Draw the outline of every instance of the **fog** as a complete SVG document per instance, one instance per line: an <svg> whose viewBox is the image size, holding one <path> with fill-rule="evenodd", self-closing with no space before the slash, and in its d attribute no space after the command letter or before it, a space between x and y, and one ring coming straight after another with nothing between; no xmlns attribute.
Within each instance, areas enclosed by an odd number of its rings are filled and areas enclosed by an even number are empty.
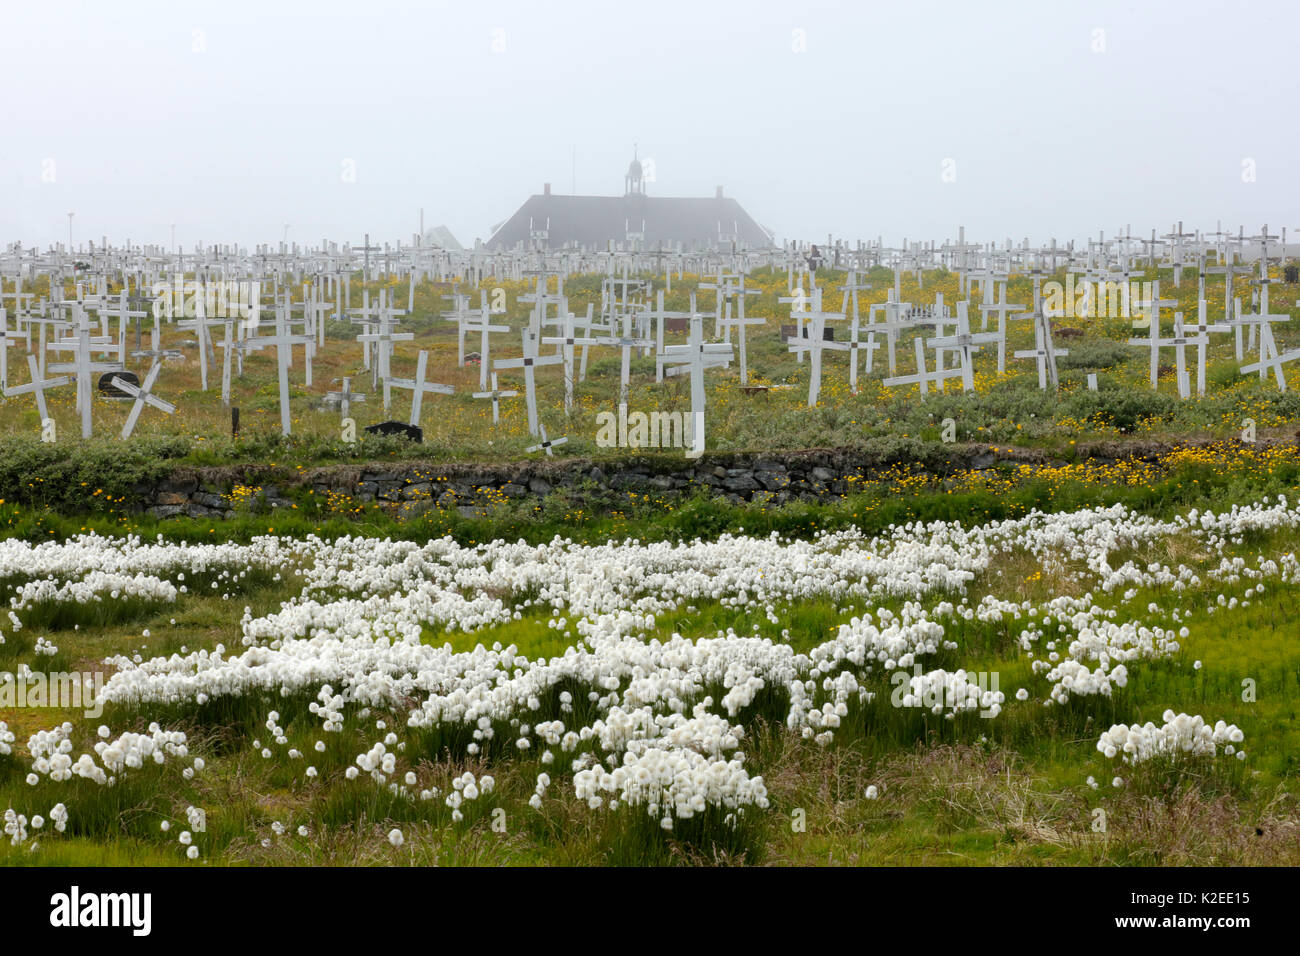
<svg viewBox="0 0 1300 956"><path fill-rule="evenodd" d="M1 242L47 245L72 240L192 245L197 242L408 241L420 226L445 225L468 246L550 181L554 191L618 196L634 147L653 172L650 195L711 196L719 184L779 238L944 239L965 224L969 240L1078 239L1131 226L1143 235L1182 220L1187 229L1296 227L1295 158L1299 144L1293 58L1300 17L1294 3L642 3L257 3L229 0L221 3L9 4L0 38Z"/></svg>

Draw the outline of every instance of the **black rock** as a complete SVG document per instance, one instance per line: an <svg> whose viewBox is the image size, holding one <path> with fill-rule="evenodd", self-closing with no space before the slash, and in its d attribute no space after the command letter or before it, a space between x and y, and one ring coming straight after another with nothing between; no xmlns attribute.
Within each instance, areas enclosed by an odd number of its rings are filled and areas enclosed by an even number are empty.
<svg viewBox="0 0 1300 956"><path fill-rule="evenodd" d="M111 380L116 377L138 388L141 382L135 373L129 371L105 372L98 380L98 390L102 397L117 399L131 399L133 396L114 385Z"/></svg>
<svg viewBox="0 0 1300 956"><path fill-rule="evenodd" d="M412 426L406 423L394 421L387 421L373 425L366 426L364 430L367 434L390 436L395 435L407 438L417 443L423 443L423 430L417 426Z"/></svg>

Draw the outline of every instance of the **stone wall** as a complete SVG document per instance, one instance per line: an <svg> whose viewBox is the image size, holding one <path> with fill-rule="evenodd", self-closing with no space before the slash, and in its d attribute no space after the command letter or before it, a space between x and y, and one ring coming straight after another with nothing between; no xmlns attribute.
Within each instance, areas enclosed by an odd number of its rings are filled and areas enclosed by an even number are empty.
<svg viewBox="0 0 1300 956"><path fill-rule="evenodd" d="M243 497L272 509L291 509L304 494L344 496L363 503L388 503L406 513L433 506L457 509L471 517L498 503L561 493L574 502L610 503L630 494L670 499L703 490L732 502L763 501L780 505L793 500L816 501L845 496L858 482L900 470L941 474L994 467L1000 462L1041 463L1050 460L1041 452L1022 449L993 449L988 446L948 445L939 452L882 455L848 449L822 449L758 455L712 455L693 461L677 458L630 458L617 462L565 459L490 464L412 462L390 465L342 466L294 472L256 467L181 470L159 484L134 488L135 508L157 517L226 518L235 514L230 492L237 486L252 490Z"/></svg>
<svg viewBox="0 0 1300 956"><path fill-rule="evenodd" d="M466 516L474 516L499 503L562 495L566 504L597 509L615 509L631 495L670 499L706 490L731 502L762 501L780 505L793 500L822 501L851 493L857 483L902 472L940 477L1003 466L1059 466L1067 460L1051 451L979 444L943 444L912 439L897 439L856 448L807 449L757 454L710 454L692 461L679 454L632 455L617 459L542 458L504 463L410 461L333 466L313 469L248 463L206 468L178 467L165 481L134 487L126 508L162 518L185 516L209 519L233 517L239 498L261 510L289 509L313 496L340 496L361 503L380 503L409 514L430 507L458 508ZM1222 440L1205 438L1182 442L1134 439L1080 443L1069 452L1069 461L1109 466L1121 460L1156 461L1175 448L1217 445ZM1260 438L1255 448L1300 444L1300 435Z"/></svg>

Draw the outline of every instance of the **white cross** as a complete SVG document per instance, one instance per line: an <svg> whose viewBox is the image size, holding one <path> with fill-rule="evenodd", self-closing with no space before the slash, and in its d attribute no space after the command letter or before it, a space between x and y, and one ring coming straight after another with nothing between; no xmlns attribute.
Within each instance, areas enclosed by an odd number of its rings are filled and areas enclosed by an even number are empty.
<svg viewBox="0 0 1300 956"><path fill-rule="evenodd" d="M686 313L666 311L664 306L665 296L665 291L661 289L657 291L656 306L649 314L655 326L656 348L656 382L660 384L663 380L664 370L665 324L668 319L689 319L695 310ZM692 293L692 304L694 301L694 293Z"/></svg>
<svg viewBox="0 0 1300 956"><path fill-rule="evenodd" d="M44 389L59 387L69 384L71 380L68 376L61 376L45 379L41 377L36 358L28 354L27 361L32 381L26 384L3 389L3 395L7 398L29 393L34 394L40 420L43 424L49 417L44 393Z"/></svg>
<svg viewBox="0 0 1300 956"><path fill-rule="evenodd" d="M591 337L594 331L612 331L612 329L603 329L593 317L594 305L589 303L585 315L577 326L581 328L587 337ZM589 356L589 352L592 346L583 344L579 360L577 378L578 382L585 382Z"/></svg>
<svg viewBox="0 0 1300 956"><path fill-rule="evenodd" d="M1036 358L1039 384L1040 389L1046 389L1049 383L1054 390L1059 385L1056 363L1057 356L1069 355L1068 349L1055 350L1051 334L1050 320L1040 307L1031 315L1034 320L1035 342L1035 349L1017 351L1013 353L1016 358Z"/></svg>
<svg viewBox="0 0 1300 956"><path fill-rule="evenodd" d="M1191 329L1197 334L1193 340L1197 346L1198 352L1197 396L1204 396L1206 389L1207 357L1209 341L1209 332L1221 333L1230 331L1231 326L1226 324L1209 324L1206 319L1207 303L1203 297L1198 303L1198 323Z"/></svg>
<svg viewBox="0 0 1300 956"><path fill-rule="evenodd" d="M448 385L426 382L428 352L422 350L418 353L416 373L414 379L385 379L385 385L391 382L391 386L412 390L412 403L409 424L414 427L419 427L423 396L426 393L454 395L454 388Z"/></svg>
<svg viewBox="0 0 1300 956"><path fill-rule="evenodd" d="M925 345L922 337L918 336L913 340L914 344L917 371L914 375L891 376L882 380L882 384L887 387L892 387L905 384L918 384L922 396L928 395L928 385L932 381L941 386L945 379L960 376L962 372L961 368L943 369L937 369L932 372L927 369L925 355Z"/></svg>
<svg viewBox="0 0 1300 956"><path fill-rule="evenodd" d="M151 392L162 365L156 360L152 365L142 385L137 386L115 375L111 380L111 384L130 395L135 399L121 433L121 438L125 440L131 435L143 407L146 403L170 415L175 412L176 406L154 396Z"/></svg>
<svg viewBox="0 0 1300 956"><path fill-rule="evenodd" d="M969 393L974 392L973 369L973 352L978 350L981 344L989 344L999 341L999 334L985 332L971 334L968 315L969 302L964 300L958 303L956 330L954 334L929 339L927 344L934 349L951 349L959 352L960 366L964 392ZM942 369L941 362L938 367Z"/></svg>
<svg viewBox="0 0 1300 956"><path fill-rule="evenodd" d="M1295 349L1279 354L1269 322L1260 323L1260 357L1258 361L1241 367L1239 371L1243 374L1258 370L1261 380L1269 368L1273 370L1279 390L1286 391L1286 383L1282 368L1283 364L1300 359L1300 349Z"/></svg>
<svg viewBox="0 0 1300 956"><path fill-rule="evenodd" d="M730 329L735 326L738 330L738 345L740 386L748 385L747 352L747 325L764 325L767 320L761 317L746 317L745 312L745 295L758 295L761 290L744 288L744 275L741 275L739 285L731 291L737 299L737 314L733 317L731 313L731 300L726 301L723 325L726 335L724 341L730 342Z"/></svg>
<svg viewBox="0 0 1300 956"><path fill-rule="evenodd" d="M237 355L242 375L243 342L234 339L234 328L237 319L233 316L228 316L222 320L224 325L224 338L220 346L224 350L222 373L222 386L221 395L223 406L229 407L230 403L231 387L231 366L232 354ZM241 322L239 329L242 335L247 327Z"/></svg>
<svg viewBox="0 0 1300 956"><path fill-rule="evenodd" d="M691 376L691 449L686 457L696 458L703 454L705 446L705 407L704 374L705 368L724 367L733 359L732 345L725 343L704 343L702 328L702 317L698 313L691 315L691 328L689 345L666 346L665 350L671 358L688 358L689 364L671 367L664 370L668 376L687 374ZM625 409L620 409L621 415L625 416Z"/></svg>
<svg viewBox="0 0 1300 956"><path fill-rule="evenodd" d="M850 268L846 276L842 291L843 295L841 311L852 320L856 320L860 317L858 292L863 291L869 291L872 287L868 284L858 283L858 276L855 268Z"/></svg>
<svg viewBox="0 0 1300 956"><path fill-rule="evenodd" d="M525 394L528 417L529 434L534 436L538 435L538 422L536 400L535 368L542 366L557 364L563 360L559 354L545 357L538 357L536 340L530 329L522 329L523 356L516 359L494 360L494 369L519 368L523 369L525 377Z"/></svg>
<svg viewBox="0 0 1300 956"><path fill-rule="evenodd" d="M1158 387L1159 349L1162 344L1167 344L1160 340L1159 312L1161 307L1172 307L1177 305L1176 300L1160 298L1160 285L1158 279L1154 284L1151 298L1140 306L1145 313L1149 333L1147 339L1134 338L1129 340L1129 344L1135 346L1147 346L1150 350L1149 378L1153 389ZM1134 329L1141 328L1141 320L1133 322Z"/></svg>
<svg viewBox="0 0 1300 956"><path fill-rule="evenodd" d="M1186 346L1195 342L1184 334L1183 312L1175 312L1174 321L1174 333L1172 338L1165 340L1161 340L1161 344L1175 347L1177 382L1180 398L1185 399L1190 398L1190 386L1188 373L1186 365Z"/></svg>
<svg viewBox="0 0 1300 956"><path fill-rule="evenodd" d="M160 346L160 334L161 322L155 320L151 332L151 338L152 348L145 350L134 350L129 353L132 358L147 358L155 360L182 356L184 354L179 350L163 350Z"/></svg>
<svg viewBox="0 0 1300 956"><path fill-rule="evenodd" d="M391 389L389 384L393 347L396 342L414 340L414 333L395 332L394 311L387 307L385 293L381 291L378 310L377 331L367 332L356 336L357 341L364 343L373 343L376 347L377 360L372 365L372 386L377 386L381 380L384 386L383 403L385 413L391 408Z"/></svg>
<svg viewBox="0 0 1300 956"><path fill-rule="evenodd" d="M128 309L127 301L128 291L123 287L118 298L118 305L116 309L112 309L103 304L98 307L98 315L106 324L109 317L116 317L119 321L119 331L118 362L125 363L126 356L126 326L129 318L141 318L149 316L149 312Z"/></svg>
<svg viewBox="0 0 1300 956"><path fill-rule="evenodd" d="M807 309L810 298L800 285L790 296L778 297L778 302L791 305L790 316L796 323L794 342L789 349L795 353L797 362L802 364L804 355L805 342L804 329L804 320L808 313ZM816 288L814 279L814 290Z"/></svg>
<svg viewBox="0 0 1300 956"><path fill-rule="evenodd" d="M549 440L544 426L540 426L541 443L526 448L526 452L544 451L547 456L554 457L553 447L567 442L567 437L562 437L553 440Z"/></svg>
<svg viewBox="0 0 1300 956"><path fill-rule="evenodd" d="M88 439L91 435L92 427L91 414L93 399L92 372L119 372L123 370L122 362L92 362L90 355L98 342L91 338L89 323L86 314L79 305L73 303L73 314L76 326L74 339L52 343L51 348L74 350L75 358L72 362L49 365L50 372L75 372L77 384L77 405L80 413L82 437Z"/></svg>
<svg viewBox="0 0 1300 956"><path fill-rule="evenodd" d="M543 326L552 324L552 318L549 314L549 305L556 305L556 320L568 311L568 301L563 290L563 275L556 275L556 292L550 292L550 277L554 274L543 271L535 274L535 292L518 295L518 301L524 303L532 303L534 307L530 312L529 329L535 338L540 337Z"/></svg>
<svg viewBox="0 0 1300 956"><path fill-rule="evenodd" d="M987 295L984 303L980 306L983 322L983 327L987 330L989 314L993 312L997 312L998 344L998 363L997 367L999 375L1005 373L1006 337L1006 321L1010 312L1022 312L1024 308L1022 304L1007 302L1007 281L995 282L997 297L996 301Z"/></svg>
<svg viewBox="0 0 1300 956"><path fill-rule="evenodd" d="M904 331L913 327L910 321L911 303L901 301L897 288L888 291L886 303L880 306L885 314L885 321L881 325L886 335L887 355L889 372L892 377L896 374L896 347L900 334ZM871 311L872 318L877 307L873 305ZM896 287L899 276L896 271Z"/></svg>
<svg viewBox="0 0 1300 956"><path fill-rule="evenodd" d="M1222 265L1205 269L1205 274L1221 274L1225 276L1224 313L1225 317L1230 318L1233 314L1233 281L1236 274L1247 274L1249 269L1236 269L1235 252L1230 255L1221 254L1220 258ZM1236 326L1234 330L1235 334L1235 357L1238 362L1242 361L1244 356L1241 326Z"/></svg>
<svg viewBox="0 0 1300 956"><path fill-rule="evenodd" d="M367 334L379 323L379 308L371 308L369 289L363 289L363 306L359 309L349 309L350 322L355 325L360 325ZM370 342L357 337L363 344L363 360L364 368L369 371L372 367Z"/></svg>
<svg viewBox="0 0 1300 956"><path fill-rule="evenodd" d="M808 407L815 407L819 398L821 379L822 351L827 347L846 349L846 343L834 343L828 346L824 338L825 323L829 320L842 320L845 316L841 313L829 313L821 311L822 290L814 287L812 297L812 308L802 314L809 322L807 343L799 342L787 346L791 352L806 348L811 356L808 399L807 403Z"/></svg>
<svg viewBox="0 0 1300 956"><path fill-rule="evenodd" d="M480 389L486 388L489 366L490 332L510 332L509 325L491 325L490 320L490 312L485 292L480 292L479 320L477 324L461 319L459 332L461 356L459 362L462 367L464 364L463 345L466 330L480 333L479 363L480 367Z"/></svg>
<svg viewBox="0 0 1300 956"><path fill-rule="evenodd" d="M472 393L472 398L491 398L493 408L493 423L499 423L500 417L500 400L504 398L515 397L519 394L516 390L500 390L498 387L497 372L491 372L491 389L489 390Z"/></svg>
<svg viewBox="0 0 1300 956"><path fill-rule="evenodd" d="M875 338L875 333L868 324L868 339L864 342L859 340L860 322L858 315L854 315L851 321L850 340L847 344L850 362L849 371L849 381L851 392L856 395L858 391L857 383L858 373L858 350L866 350L866 371L870 372L872 368L874 351L880 347Z"/></svg>
<svg viewBox="0 0 1300 956"><path fill-rule="evenodd" d="M11 333L7 327L7 313L5 308L0 307L0 390L7 386L8 374L8 349L12 348L17 339L23 338L22 334L16 330Z"/></svg>
<svg viewBox="0 0 1300 956"><path fill-rule="evenodd" d="M621 367L620 404L627 404L630 378L630 361L632 349L651 347L655 345L654 341L646 337L638 337L633 335L631 328L632 316L631 312L624 312L623 317L623 334L619 337L602 337L596 341L601 345L620 347L622 352Z"/></svg>
<svg viewBox="0 0 1300 956"><path fill-rule="evenodd" d="M307 299L304 303L304 317L308 319L311 327L315 330L317 346L323 348L325 341L325 324L332 307L325 295L315 284L308 289Z"/></svg>
<svg viewBox="0 0 1300 956"><path fill-rule="evenodd" d="M580 337L575 335L574 325L575 315L568 311L564 317L561 335L541 338L542 344L555 345L559 346L558 353L562 358L565 393L564 407L566 416L570 415L572 410L574 385L574 367L575 347L579 345L583 346L598 345L604 340L587 337Z"/></svg>
<svg viewBox="0 0 1300 956"><path fill-rule="evenodd" d="M40 305L40 315L28 315L19 320L26 325L28 337L28 347L31 348L30 333L33 325L39 325L39 333L36 352L41 373L45 373L47 349L47 335L52 331L56 337L70 326L68 321L55 313L65 306L61 303L47 302L42 298Z"/></svg>
<svg viewBox="0 0 1300 956"><path fill-rule="evenodd" d="M177 321L177 328L195 332L199 354L201 389L206 391L208 383L208 358L212 348L211 339L208 331L210 326L218 323L223 320L212 321L206 316L205 296L201 294L196 297L197 313L194 317Z"/></svg>
<svg viewBox="0 0 1300 956"><path fill-rule="evenodd" d="M329 404L337 405L342 419L349 417L351 403L365 403L366 397L364 393L356 393L351 390L350 377L342 377L342 389L335 391L331 391L326 394L324 401Z"/></svg>
<svg viewBox="0 0 1300 956"><path fill-rule="evenodd" d="M288 371L294 345L307 345L311 343L310 337L292 335L286 328L286 310L282 306L276 308L276 333L272 336L255 337L246 339L244 345L254 349L272 345L276 346L278 370L278 383L282 430L283 435L288 436L291 432L290 397L289 392Z"/></svg>
<svg viewBox="0 0 1300 956"><path fill-rule="evenodd" d="M457 323L458 367L463 367L465 360L465 340L469 325L472 321L472 313L469 308L467 294L457 292L450 295L443 295L442 299L449 299L453 301L453 310L440 312L440 317ZM482 303L485 293L480 293Z"/></svg>

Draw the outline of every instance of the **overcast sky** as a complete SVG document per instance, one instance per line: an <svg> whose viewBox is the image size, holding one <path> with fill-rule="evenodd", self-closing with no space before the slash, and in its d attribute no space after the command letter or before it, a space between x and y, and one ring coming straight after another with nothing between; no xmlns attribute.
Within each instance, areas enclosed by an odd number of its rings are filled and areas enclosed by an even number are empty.
<svg viewBox="0 0 1300 956"><path fill-rule="evenodd" d="M654 167L651 195L710 196L719 184L780 238L944 239L963 223L971 240L1081 238L1131 225L1139 233L1183 219L1187 228L1300 226L1300 97L1296 97L1300 7L1296 2L984 3L615 2L399 2L68 2L6 3L0 39L0 241L45 244L67 240L70 210L74 240L170 242L238 242L297 241L410 241L423 207L426 227L444 224L468 246L549 181L556 192L619 195L634 143Z"/></svg>

